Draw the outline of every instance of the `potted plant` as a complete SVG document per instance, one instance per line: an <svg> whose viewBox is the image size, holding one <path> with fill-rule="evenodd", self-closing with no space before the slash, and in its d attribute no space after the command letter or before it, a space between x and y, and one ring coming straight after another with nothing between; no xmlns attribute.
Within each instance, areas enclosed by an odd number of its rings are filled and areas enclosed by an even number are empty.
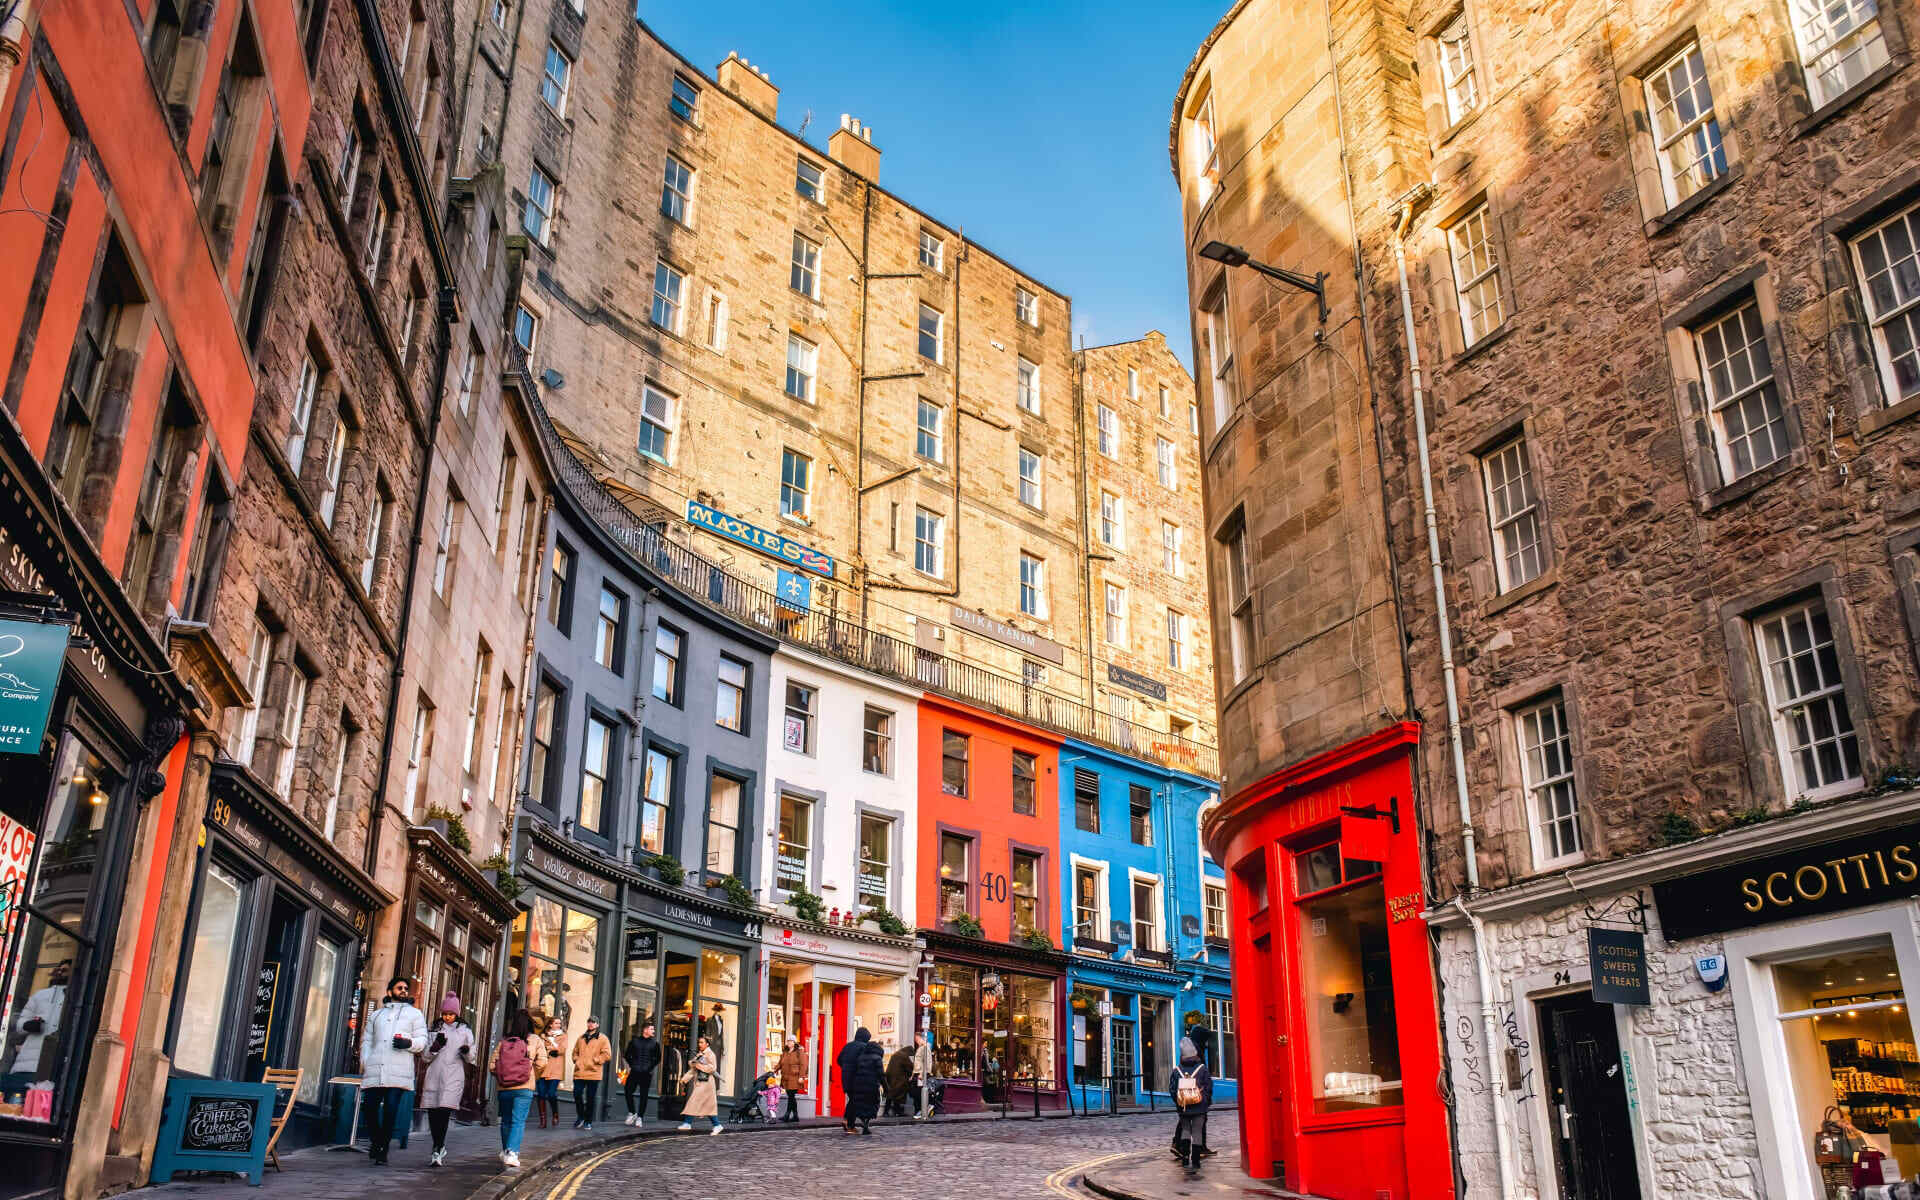
<svg viewBox="0 0 1920 1200"><path fill-rule="evenodd" d="M724 889L728 903L735 907L750 909L755 907L755 898L751 889L739 878L731 874L713 875L706 879L705 886L709 889L719 888Z"/></svg>
<svg viewBox="0 0 1920 1200"><path fill-rule="evenodd" d="M789 901L797 917L802 921L819 924L823 919L825 901L820 895L810 892L803 887L793 893Z"/></svg>
<svg viewBox="0 0 1920 1200"><path fill-rule="evenodd" d="M979 920L971 914L962 912L949 920L948 924L951 930L958 935L973 938L984 938L984 928Z"/></svg>
<svg viewBox="0 0 1920 1200"><path fill-rule="evenodd" d="M1030 927L1023 930L1019 936L1019 943L1031 949L1051 951L1055 948L1050 936L1044 931L1037 928Z"/></svg>
<svg viewBox="0 0 1920 1200"><path fill-rule="evenodd" d="M461 813L439 805L433 805L426 810L424 824L438 832L456 849L464 854L472 852L472 842Z"/></svg>
<svg viewBox="0 0 1920 1200"><path fill-rule="evenodd" d="M511 869L510 864L504 853L497 852L479 864L495 888L510 900L515 898L525 890Z"/></svg>
<svg viewBox="0 0 1920 1200"><path fill-rule="evenodd" d="M656 854L645 860L644 865L652 871L660 881L671 887L680 887L684 882L686 874L685 869L676 857L670 854Z"/></svg>
<svg viewBox="0 0 1920 1200"><path fill-rule="evenodd" d="M909 931L909 926L896 914L886 907L877 907L866 912L863 922L870 922L876 926L879 931L890 936L905 936Z"/></svg>

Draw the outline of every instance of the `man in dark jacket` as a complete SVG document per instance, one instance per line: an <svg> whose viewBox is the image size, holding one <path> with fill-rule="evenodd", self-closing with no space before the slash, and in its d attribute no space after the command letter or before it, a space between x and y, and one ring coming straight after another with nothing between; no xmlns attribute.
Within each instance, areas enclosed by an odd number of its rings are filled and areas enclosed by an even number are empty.
<svg viewBox="0 0 1920 1200"><path fill-rule="evenodd" d="M843 1126L846 1135L854 1133L856 1121L862 1134L871 1135L870 1122L878 1113L884 1073L884 1054L879 1044L872 1041L870 1032L862 1026L836 1056L845 1100Z"/></svg>
<svg viewBox="0 0 1920 1200"><path fill-rule="evenodd" d="M885 1073L886 1114L893 1116L910 1116L909 1108L914 1072L912 1050L903 1046L896 1049L887 1061Z"/></svg>
<svg viewBox="0 0 1920 1200"><path fill-rule="evenodd" d="M637 1126L642 1125L644 1110L651 1088L652 1077L660 1061L661 1049L655 1037L655 1025L650 1021L645 1021L623 1049L623 1060L627 1068L624 1090L625 1103L628 1110L626 1124Z"/></svg>
<svg viewBox="0 0 1920 1200"><path fill-rule="evenodd" d="M1182 1055L1179 1066L1169 1077L1168 1088L1180 1113L1174 1134L1173 1151L1188 1169L1198 1169L1201 1159L1211 1153L1206 1146L1207 1114L1211 1106L1213 1081L1202 1057L1189 1046L1188 1051ZM1182 1094L1183 1084L1188 1097L1184 1104Z"/></svg>

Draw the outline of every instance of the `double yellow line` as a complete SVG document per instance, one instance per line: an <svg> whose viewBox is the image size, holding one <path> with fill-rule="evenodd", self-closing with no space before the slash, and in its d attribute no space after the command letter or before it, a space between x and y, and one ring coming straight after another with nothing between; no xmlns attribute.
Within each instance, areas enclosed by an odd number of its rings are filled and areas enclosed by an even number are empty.
<svg viewBox="0 0 1920 1200"><path fill-rule="evenodd" d="M653 1139L606 1151L580 1164L567 1173L547 1194L547 1200L574 1200L586 1177L609 1159L655 1143Z"/></svg>
<svg viewBox="0 0 1920 1200"><path fill-rule="evenodd" d="M1062 1169L1048 1176L1044 1182L1048 1191L1056 1195L1081 1199L1085 1194L1069 1187L1069 1181L1094 1168L1137 1154L1137 1151L1124 1151L1079 1163Z"/></svg>

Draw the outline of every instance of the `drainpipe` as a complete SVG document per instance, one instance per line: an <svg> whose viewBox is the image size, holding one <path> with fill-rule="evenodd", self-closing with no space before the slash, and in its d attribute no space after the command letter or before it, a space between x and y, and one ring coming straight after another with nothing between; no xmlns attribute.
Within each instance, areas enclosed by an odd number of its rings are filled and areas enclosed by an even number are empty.
<svg viewBox="0 0 1920 1200"><path fill-rule="evenodd" d="M33 17L32 0L18 0L13 5L0 10L0 100L4 100L10 85L11 75L23 59L26 46L30 39L30 27Z"/></svg>
<svg viewBox="0 0 1920 1200"><path fill-rule="evenodd" d="M1501 1196L1506 1200L1515 1198L1512 1133L1508 1121L1505 1077L1501 1064L1498 1015L1483 923L1466 905L1465 896L1479 891L1475 830L1466 773L1445 580L1438 536L1424 404L1424 390L1406 264L1405 239L1415 208L1429 198L1431 187L1423 182L1400 199L1394 247L1405 343L1407 349L1428 553L1435 593L1449 741L1465 862L1466 889L1452 903L1469 922L1480 995L1483 1050L1489 1069Z"/></svg>

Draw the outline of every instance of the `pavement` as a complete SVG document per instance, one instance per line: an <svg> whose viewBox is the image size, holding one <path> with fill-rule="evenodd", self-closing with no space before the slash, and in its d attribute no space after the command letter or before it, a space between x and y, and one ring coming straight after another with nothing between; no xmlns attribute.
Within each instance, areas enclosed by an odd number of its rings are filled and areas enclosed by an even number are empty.
<svg viewBox="0 0 1920 1200"><path fill-rule="evenodd" d="M683 1200L787 1200L799 1195L848 1200L899 1200L905 1180L916 1197L1106 1196L1111 1200L1172 1200L1176 1197L1290 1197L1247 1180L1238 1173L1237 1113L1215 1110L1209 1139L1223 1150L1193 1179L1166 1152L1175 1119L1170 1113L1075 1117L1068 1113L1000 1119L996 1113L943 1117L925 1125L890 1118L875 1122L872 1137L844 1136L833 1118L783 1125L732 1125L719 1135L677 1133L674 1123L600 1124L590 1133L566 1127L526 1130L518 1172L500 1169L498 1126L454 1126L449 1132L447 1166L428 1167L431 1139L422 1127L404 1150L395 1145L387 1167L373 1167L362 1153L313 1147L281 1155L284 1171L268 1171L258 1191L231 1175L185 1176L146 1191L158 1200L188 1195L213 1200L543 1200L564 1194L568 1200L623 1200L632 1195L660 1194Z"/></svg>

